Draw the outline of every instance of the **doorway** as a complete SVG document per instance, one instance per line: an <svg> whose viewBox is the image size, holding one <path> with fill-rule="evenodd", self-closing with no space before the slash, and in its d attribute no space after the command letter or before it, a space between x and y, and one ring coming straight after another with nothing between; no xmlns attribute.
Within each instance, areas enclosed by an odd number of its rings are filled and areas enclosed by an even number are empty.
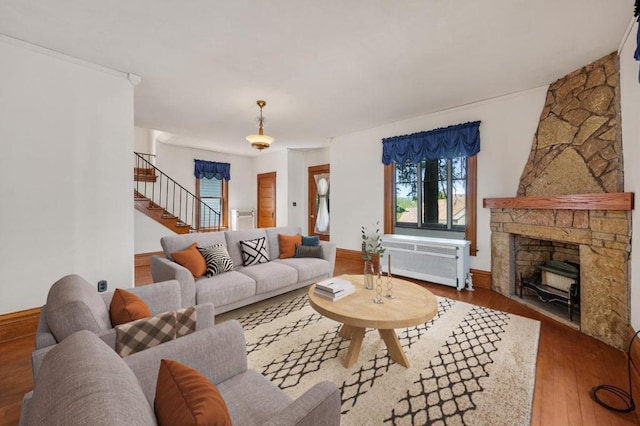
<svg viewBox="0 0 640 426"><path fill-rule="evenodd" d="M276 227L276 172L268 172L270 173L258 174L257 177L257 216L258 214L257 227L259 228Z"/></svg>
<svg viewBox="0 0 640 426"><path fill-rule="evenodd" d="M329 241L330 237L329 198L329 186L330 164L323 164L325 165L312 166L308 168L308 234L312 236L315 235L319 236L321 240Z"/></svg>

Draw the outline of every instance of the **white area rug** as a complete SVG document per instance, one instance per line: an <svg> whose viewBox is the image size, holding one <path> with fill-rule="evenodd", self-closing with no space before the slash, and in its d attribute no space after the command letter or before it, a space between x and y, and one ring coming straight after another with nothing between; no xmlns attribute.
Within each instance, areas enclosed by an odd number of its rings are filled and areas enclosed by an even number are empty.
<svg viewBox="0 0 640 426"><path fill-rule="evenodd" d="M444 298L438 298L438 313L434 319L416 327L395 330L411 364L408 370L392 361L377 331L367 330L358 361L350 370L342 366L350 342L336 335L340 324L317 313L308 305L306 295L299 294L264 307L255 307L253 312L237 312L234 316L243 324L247 342L249 367L261 372L293 398L297 397L318 381L331 380L342 390L342 425L377 425L381 424L414 425L530 425L540 322L514 315Z"/></svg>

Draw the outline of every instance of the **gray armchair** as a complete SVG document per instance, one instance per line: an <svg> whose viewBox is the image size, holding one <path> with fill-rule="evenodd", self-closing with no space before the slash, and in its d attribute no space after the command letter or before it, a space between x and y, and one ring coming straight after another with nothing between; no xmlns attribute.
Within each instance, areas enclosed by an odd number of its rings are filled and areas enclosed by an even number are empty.
<svg viewBox="0 0 640 426"><path fill-rule="evenodd" d="M113 296L113 292L99 294L89 282L77 275L69 275L62 278L53 284L49 291L46 305L42 306L36 335L35 350L32 355L32 364L34 379L48 347L59 343L77 331L86 330L94 333L108 345L115 350L116 346L116 332L111 323L109 312L109 306ZM180 284L176 281L166 281L140 287L127 289L144 300L153 315L181 309ZM214 326L214 305L207 303L196 306L197 323L196 331Z"/></svg>
<svg viewBox="0 0 640 426"><path fill-rule="evenodd" d="M216 326L123 358L112 351L93 333L81 330L48 351L32 391L24 397L20 424L111 425L115 424L148 425L157 424L153 409L160 359L172 359L196 369L217 386L226 403L233 425L248 425L340 425L341 394L336 385L328 381L318 383L294 401L258 372L247 368L246 344L243 331L238 321L229 321Z"/></svg>

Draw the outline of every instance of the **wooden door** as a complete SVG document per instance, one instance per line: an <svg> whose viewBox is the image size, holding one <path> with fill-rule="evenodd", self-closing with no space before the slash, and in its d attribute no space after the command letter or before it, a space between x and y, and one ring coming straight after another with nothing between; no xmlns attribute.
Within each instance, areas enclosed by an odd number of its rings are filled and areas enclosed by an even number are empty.
<svg viewBox="0 0 640 426"><path fill-rule="evenodd" d="M319 239L328 241L330 238L329 232L323 233L316 233L315 227L317 218L318 204L318 192L316 175L328 175L330 171L330 164L325 164L323 165L313 166L308 168L308 235L317 235L321 238Z"/></svg>
<svg viewBox="0 0 640 426"><path fill-rule="evenodd" d="M276 172L271 172L269 173L259 174L257 177L257 186L258 190L257 199L257 211L258 219L257 227L259 228L276 227Z"/></svg>

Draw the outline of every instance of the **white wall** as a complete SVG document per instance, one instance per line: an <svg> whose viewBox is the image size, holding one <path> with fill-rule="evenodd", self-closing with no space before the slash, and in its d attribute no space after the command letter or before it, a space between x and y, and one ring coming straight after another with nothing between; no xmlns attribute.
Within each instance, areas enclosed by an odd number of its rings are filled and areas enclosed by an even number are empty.
<svg viewBox="0 0 640 426"><path fill-rule="evenodd" d="M160 244L160 238L169 235L175 235L175 232L166 227L143 213L136 210L134 210L134 253L137 254L149 253L162 251L162 248Z"/></svg>
<svg viewBox="0 0 640 426"><path fill-rule="evenodd" d="M153 138L153 130L148 129L140 127L134 127L134 151L143 154L150 154L154 151L152 142Z"/></svg>
<svg viewBox="0 0 640 426"><path fill-rule="evenodd" d="M124 74L104 69L4 37L0 37L0 141L1 146L0 165L0 237L2 241L0 248L0 314L42 306L52 283L66 274L77 273L93 284L102 279L108 280L110 290L116 286L133 287L133 208L131 195L133 135L133 88Z"/></svg>
<svg viewBox="0 0 640 426"><path fill-rule="evenodd" d="M636 37L638 26L636 22L620 53L620 77L621 95L622 129L624 160L624 191L640 194L640 171L639 167L640 161L640 85L638 78L640 62L636 61L633 57L636 46ZM630 300L631 312L631 325L636 330L640 330L640 232L635 231L632 235L632 251L630 260L631 268L630 284L631 290ZM632 211L632 224L640 224L640 210L636 205L636 209Z"/></svg>
<svg viewBox="0 0 640 426"><path fill-rule="evenodd" d="M304 207L307 203L307 170L305 166L303 152L292 150L288 150L288 226L299 226L304 229Z"/></svg>
<svg viewBox="0 0 640 426"><path fill-rule="evenodd" d="M156 166L188 190L195 194L194 159L230 163L231 180L229 182L229 209L241 209L255 206L255 198L250 191L251 185L256 185L252 176L252 163L250 158L242 156L226 154L205 150L176 146L156 141Z"/></svg>
<svg viewBox="0 0 640 426"><path fill-rule="evenodd" d="M471 268L489 271L491 266L490 229L490 210L481 208L483 198L516 196L519 179L529 154L533 138L545 100L547 86L534 89L388 125L334 138L330 145L332 214L331 239L338 247L354 250L360 250L359 232L362 225L371 226L378 220L383 225L383 191L384 183L381 138L418 132L470 121L480 120L481 150L478 156L478 232L477 237L478 255L472 258Z"/></svg>

